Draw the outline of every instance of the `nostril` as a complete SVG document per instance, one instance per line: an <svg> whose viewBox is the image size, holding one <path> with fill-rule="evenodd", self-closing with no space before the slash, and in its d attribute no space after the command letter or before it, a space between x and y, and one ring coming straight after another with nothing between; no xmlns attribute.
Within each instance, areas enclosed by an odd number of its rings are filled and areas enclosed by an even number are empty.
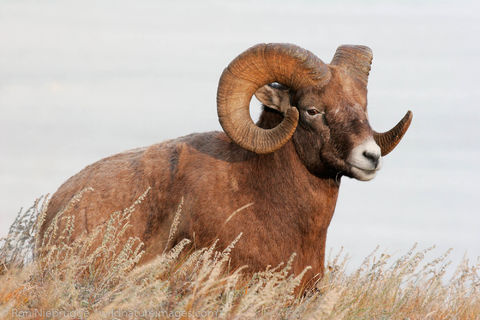
<svg viewBox="0 0 480 320"><path fill-rule="evenodd" d="M364 151L363 154L364 157L368 159L373 163L375 167L377 167L379 162L380 156L380 155L376 153L372 153L367 151Z"/></svg>

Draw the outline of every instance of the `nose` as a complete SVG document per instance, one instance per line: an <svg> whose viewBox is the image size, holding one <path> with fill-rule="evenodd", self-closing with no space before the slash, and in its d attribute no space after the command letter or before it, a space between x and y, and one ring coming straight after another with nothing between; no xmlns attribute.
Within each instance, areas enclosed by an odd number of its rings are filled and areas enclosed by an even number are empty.
<svg viewBox="0 0 480 320"><path fill-rule="evenodd" d="M369 160L374 166L374 168L377 168L379 163L380 157L381 156L379 152L378 153L376 152L368 151L364 151L363 154L363 156Z"/></svg>

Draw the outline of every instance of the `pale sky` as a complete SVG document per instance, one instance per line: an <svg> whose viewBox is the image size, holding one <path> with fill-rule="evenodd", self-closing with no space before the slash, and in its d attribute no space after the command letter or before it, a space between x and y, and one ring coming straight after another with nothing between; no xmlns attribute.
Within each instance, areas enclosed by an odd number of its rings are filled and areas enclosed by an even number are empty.
<svg viewBox="0 0 480 320"><path fill-rule="evenodd" d="M367 45L373 49L374 57L369 84L369 116L373 127L379 131L390 129L409 108L414 112L413 125L395 152L385 158L383 169L375 180L367 183L343 179L336 212L329 230L327 246L338 248L343 245L353 256L364 257L378 244L387 250L405 252L415 241L425 247L435 243L442 252L450 247L454 248L453 258L458 261L465 251L472 257L480 256L480 213L478 207L478 183L480 176L477 166L480 153L479 63L480 5L465 1L394 2L378 1L352 2L320 1L118 1L31 1L5 0L0 3L0 235L5 235L19 208L29 207L37 196L55 191L61 183L87 165L109 155L194 132L221 130L216 115L216 88L221 71L240 52L259 42L291 42L310 50L328 63L339 45L347 43Z"/></svg>

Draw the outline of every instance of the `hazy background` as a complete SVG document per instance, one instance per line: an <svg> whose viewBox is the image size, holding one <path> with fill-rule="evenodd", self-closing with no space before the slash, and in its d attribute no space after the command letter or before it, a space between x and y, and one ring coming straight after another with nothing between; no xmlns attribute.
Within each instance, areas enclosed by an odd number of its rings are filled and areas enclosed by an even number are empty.
<svg viewBox="0 0 480 320"><path fill-rule="evenodd" d="M42 1L0 0L0 236L5 235L19 208L30 206L35 198L46 193L53 193L60 184L87 165L105 156L193 132L220 130L216 114L216 86L222 70L238 53L259 42L291 42L311 50L328 63L338 45L347 43L369 45L375 54L369 84L369 115L373 127L379 131L390 129L410 108L414 114L412 126L397 149L385 159L383 169L375 180L365 183L343 178L337 209L329 230L327 246L336 249L343 245L356 263L378 245L391 252L405 252L416 241L423 247L437 243L439 254L450 247L454 248L452 258L456 264L466 251L469 257L480 256L479 170L480 72L480 5L465 1L432 1L419 4L415 1L390 2L386 1L267 1L68 1L62 0Z"/></svg>

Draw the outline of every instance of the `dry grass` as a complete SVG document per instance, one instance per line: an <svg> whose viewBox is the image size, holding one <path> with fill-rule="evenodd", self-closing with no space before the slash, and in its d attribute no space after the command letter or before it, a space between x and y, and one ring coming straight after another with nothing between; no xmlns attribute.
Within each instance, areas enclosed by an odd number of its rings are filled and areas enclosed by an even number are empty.
<svg viewBox="0 0 480 320"><path fill-rule="evenodd" d="M448 252L437 258L427 258L432 248L420 250L415 247L399 258L394 259L387 254L374 251L355 272L346 272L347 256L341 252L328 260L326 274L317 284L317 289L299 296L295 295L295 288L299 285L302 275L293 276L289 273L294 256L284 265L266 269L245 281L242 269L227 272L230 252L241 238L241 234L228 248L218 248L215 243L210 247L187 252L188 240L184 240L149 263L134 268L143 254L142 243L134 237L123 243L118 240L129 226L129 217L146 195L147 191L132 206L120 212L112 213L109 223L93 232L89 238L78 241L66 241L60 247L50 246L50 250L33 258L32 252L36 238L36 221L42 221L46 206L45 200L36 202L28 211L21 212L0 248L0 319L167 319L171 318L272 319L480 319L480 260L473 264L463 261L450 279L445 279L445 270L448 264ZM53 225L44 245L55 238L68 240L75 225L69 213L80 194L58 216L57 223L62 218L68 227L60 230ZM181 203L175 216L181 219ZM175 223L169 237L175 233Z"/></svg>

